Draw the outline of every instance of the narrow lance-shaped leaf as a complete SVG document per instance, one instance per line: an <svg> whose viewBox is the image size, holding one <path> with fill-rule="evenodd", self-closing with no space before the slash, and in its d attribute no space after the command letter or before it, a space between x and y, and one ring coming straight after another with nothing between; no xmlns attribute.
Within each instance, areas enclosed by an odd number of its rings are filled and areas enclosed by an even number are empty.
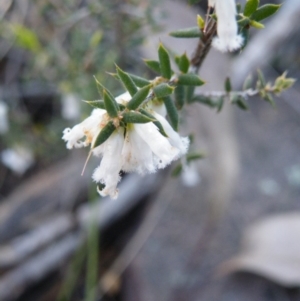
<svg viewBox="0 0 300 301"><path fill-rule="evenodd" d="M257 9L259 4L259 0L247 0L243 13L245 16L249 16L254 13Z"/></svg>
<svg viewBox="0 0 300 301"><path fill-rule="evenodd" d="M115 99L108 93L106 89L103 90L103 95L105 108L109 116L113 118L118 116L119 107Z"/></svg>
<svg viewBox="0 0 300 301"><path fill-rule="evenodd" d="M165 137L168 137L164 130L164 129L161 123L155 119L155 117L147 111L143 109L138 110L143 114L150 118L156 120L152 122L154 123L152 124L156 125L156 126L161 134Z"/></svg>
<svg viewBox="0 0 300 301"><path fill-rule="evenodd" d="M225 90L228 94L230 92L232 88L231 87L231 82L229 77L227 77L224 84Z"/></svg>
<svg viewBox="0 0 300 301"><path fill-rule="evenodd" d="M192 98L193 99L194 92L195 90L195 86L186 86L185 88L184 86L185 93L184 91L185 99L186 103L191 103L193 102Z"/></svg>
<svg viewBox="0 0 300 301"><path fill-rule="evenodd" d="M258 22L269 17L275 13L277 12L277 10L282 6L280 5L271 4L267 4L260 7L251 15L251 19L252 19Z"/></svg>
<svg viewBox="0 0 300 301"><path fill-rule="evenodd" d="M157 119L151 118L145 115L138 112L126 112L122 114L122 121L126 123L146 123L155 121Z"/></svg>
<svg viewBox="0 0 300 301"><path fill-rule="evenodd" d="M172 75L171 65L170 62L170 58L168 53L164 46L160 43L158 50L158 52L160 67L161 75L165 78L170 79Z"/></svg>
<svg viewBox="0 0 300 301"><path fill-rule="evenodd" d="M158 61L154 60L150 60L144 59L144 61L147 66L148 67L152 70L157 73L161 73L160 67L160 63Z"/></svg>
<svg viewBox="0 0 300 301"><path fill-rule="evenodd" d="M183 55L179 57L177 64L179 68L179 69L181 72L186 73L188 72L190 66L190 62L185 52Z"/></svg>
<svg viewBox="0 0 300 301"><path fill-rule="evenodd" d="M100 132L94 142L92 146L92 150L93 149L105 142L111 135L114 131L116 128L113 123L112 121L109 121Z"/></svg>
<svg viewBox="0 0 300 301"><path fill-rule="evenodd" d="M124 86L127 90L132 97L138 90L135 84L129 74L128 74L122 70L117 66L117 73L120 79Z"/></svg>
<svg viewBox="0 0 300 301"><path fill-rule="evenodd" d="M170 120L171 125L175 131L178 131L178 126L179 118L177 110L173 101L171 97L169 96L165 97L163 99L167 112L168 115Z"/></svg>
<svg viewBox="0 0 300 301"><path fill-rule="evenodd" d="M128 74L131 78L137 87L141 87L139 88L146 86L150 84L150 81L142 77L141 77L128 73Z"/></svg>
<svg viewBox="0 0 300 301"><path fill-rule="evenodd" d="M251 20L250 23L251 26L257 29L263 29L265 27L264 24L261 23L253 20Z"/></svg>
<svg viewBox="0 0 300 301"><path fill-rule="evenodd" d="M99 82L95 76L94 75L94 79L95 79L98 91L101 96L104 97L103 94L104 89L107 93L108 94L109 94L111 98L115 98L114 97L110 91L103 85Z"/></svg>
<svg viewBox="0 0 300 301"><path fill-rule="evenodd" d="M184 86L178 85L175 89L174 93L175 97L175 104L177 109L179 110L183 107L184 103Z"/></svg>
<svg viewBox="0 0 300 301"><path fill-rule="evenodd" d="M203 18L198 14L197 17L197 24L200 29L203 29L205 26L205 22Z"/></svg>
<svg viewBox="0 0 300 301"><path fill-rule="evenodd" d="M196 27L194 27L182 29L169 33L170 36L178 38L201 38L203 37L203 33L202 32L197 25Z"/></svg>
<svg viewBox="0 0 300 301"><path fill-rule="evenodd" d="M103 100L92 100L94 101L82 100L86 103L90 105L95 108L104 109L105 109L105 105Z"/></svg>
<svg viewBox="0 0 300 301"><path fill-rule="evenodd" d="M139 90L138 91L132 98L129 102L128 101L127 108L130 110L134 110L138 108L146 98L147 97L152 86L151 84L149 85L144 87Z"/></svg>
<svg viewBox="0 0 300 301"><path fill-rule="evenodd" d="M191 73L187 73L189 74L181 74L178 76L177 83L180 85L196 86L200 86L204 84L205 82L199 78L200 77L195 74Z"/></svg>
<svg viewBox="0 0 300 301"><path fill-rule="evenodd" d="M172 94L175 88L165 83L161 83L153 88L154 95L158 98L162 98L171 94Z"/></svg>

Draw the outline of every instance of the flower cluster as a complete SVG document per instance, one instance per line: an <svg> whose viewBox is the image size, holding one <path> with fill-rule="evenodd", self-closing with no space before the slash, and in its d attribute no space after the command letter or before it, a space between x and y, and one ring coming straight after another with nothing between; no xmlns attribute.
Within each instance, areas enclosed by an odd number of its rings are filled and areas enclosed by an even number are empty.
<svg viewBox="0 0 300 301"><path fill-rule="evenodd" d="M217 16L217 34L218 36L213 39L212 45L217 49L223 52L229 51L233 51L239 49L243 43L243 39L241 35L238 35L238 28L236 20L236 5L234 0L209 0L209 7L215 7L215 11Z"/></svg>
<svg viewBox="0 0 300 301"><path fill-rule="evenodd" d="M148 173L152 173L159 169L163 168L186 153L188 148L189 142L188 138L181 137L173 129L165 118L166 111L163 104L156 106L148 102L144 108L152 118L146 121L134 119L134 122L124 122L124 118L120 113L116 118L111 118L106 110L98 108L94 109L91 115L81 123L71 128L64 129L62 138L66 141L68 149L84 147L91 144L93 155L98 156L102 158L101 162L94 172L93 176L93 180L104 185L103 189L98 191L103 197L108 195L112 198L117 198L118 194L117 185L120 180L120 172L136 172L142 175ZM131 100L131 95L127 92L115 98L117 103L123 106ZM102 132L106 131L110 124L112 124L112 130L107 139L102 144L98 145L97 141ZM137 114L134 110L132 113Z"/></svg>

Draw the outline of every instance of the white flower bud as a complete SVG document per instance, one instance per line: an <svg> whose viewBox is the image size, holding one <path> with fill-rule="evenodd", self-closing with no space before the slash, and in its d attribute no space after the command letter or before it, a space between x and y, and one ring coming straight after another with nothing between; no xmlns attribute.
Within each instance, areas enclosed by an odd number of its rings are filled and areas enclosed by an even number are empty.
<svg viewBox="0 0 300 301"><path fill-rule="evenodd" d="M219 50L223 52L229 51L233 51L239 49L243 43L243 39L241 35L238 35L238 28L236 20L236 6L234 0L217 0L208 2L211 4L215 2L215 9L217 17L217 33L218 37L213 38L212 46Z"/></svg>

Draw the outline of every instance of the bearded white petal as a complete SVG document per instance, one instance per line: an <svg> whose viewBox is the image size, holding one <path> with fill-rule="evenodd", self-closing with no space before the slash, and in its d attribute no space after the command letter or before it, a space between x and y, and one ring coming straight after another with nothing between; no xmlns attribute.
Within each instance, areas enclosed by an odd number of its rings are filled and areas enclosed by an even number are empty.
<svg viewBox="0 0 300 301"><path fill-rule="evenodd" d="M147 143L151 150L158 159L153 163L159 168L163 168L170 164L174 160L180 156L180 152L177 148L172 146L166 137L165 137L159 133L157 127L152 123L147 123L145 124L135 124L136 131L141 138Z"/></svg>
<svg viewBox="0 0 300 301"><path fill-rule="evenodd" d="M136 130L136 125L133 125L132 129L128 129L125 139L124 146L122 152L122 160L123 158L122 168L124 171L129 172L135 171L142 175L146 173L150 173L155 172L156 168L154 163L153 158L152 152L148 145L140 136Z"/></svg>
<svg viewBox="0 0 300 301"><path fill-rule="evenodd" d="M236 20L236 6L234 0L215 0L215 8L217 16L217 33L218 37L214 38L212 42L212 46L219 50L223 52L228 51L233 51L239 49L243 43L243 39L241 35L238 35L238 28Z"/></svg>
<svg viewBox="0 0 300 301"><path fill-rule="evenodd" d="M66 141L67 143L66 147L71 150L73 147L78 148L85 146L86 146L91 142L93 138L99 131L99 126L104 115L106 111L99 109L95 109L89 117L79 124L74 126L72 129L68 128L67 128L63 131L63 135L62 139ZM85 136L86 136L88 141L87 143L80 140Z"/></svg>
<svg viewBox="0 0 300 301"><path fill-rule="evenodd" d="M99 167L95 169L93 176L92 176L94 181L99 182L105 185L104 189L99 192L103 197L108 195L112 198L116 198L118 194L117 187L116 189L118 183L120 179L120 171L122 166L122 162L121 153L124 142L123 134L124 130L121 128L113 133L104 144L104 148L103 157Z"/></svg>
<svg viewBox="0 0 300 301"><path fill-rule="evenodd" d="M154 113L154 117L161 123L165 131L172 146L175 146L180 151L180 155L182 155L186 154L189 146L189 139L186 137L180 137L178 133L173 130L173 129L166 119L160 115L156 113Z"/></svg>

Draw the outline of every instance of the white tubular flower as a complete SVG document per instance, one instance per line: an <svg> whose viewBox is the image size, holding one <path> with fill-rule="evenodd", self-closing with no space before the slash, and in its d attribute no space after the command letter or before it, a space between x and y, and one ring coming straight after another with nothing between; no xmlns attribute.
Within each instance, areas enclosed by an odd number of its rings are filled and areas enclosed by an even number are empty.
<svg viewBox="0 0 300 301"><path fill-rule="evenodd" d="M101 196L105 196L109 195L113 199L117 199L118 195L117 185L120 180L120 172L122 168L122 159L121 154L124 143L124 128L119 128L106 140L101 147L103 151L103 157L101 161L100 166L94 171L93 178L95 182L99 182L105 185L104 190L97 190Z"/></svg>
<svg viewBox="0 0 300 301"><path fill-rule="evenodd" d="M212 1L210 0L209 3L210 5L214 5L217 17L217 33L218 37L215 37L212 42L212 46L219 50L223 52L229 51L233 51L239 49L243 43L243 39L241 35L238 35L238 28L236 20L236 6L234 0L216 0Z"/></svg>
<svg viewBox="0 0 300 301"><path fill-rule="evenodd" d="M105 186L102 190L98 190L99 194L103 196L109 196L114 199L118 196L117 184L120 180L120 172L136 172L142 175L154 172L169 165L172 161L177 159L187 152L189 142L188 138L182 138L172 128L165 118L155 111L156 106L160 112L165 113L165 105L160 105L154 106L150 103L147 108L156 119L160 123L168 137L163 136L156 125L152 122L144 123L122 123L122 113L113 119L110 118L105 110L99 109L95 109L90 116L81 123L73 127L72 129L68 128L64 130L62 139L67 142L67 148L88 146L90 144L93 146L102 129L107 125L110 120L113 120L116 128L106 141L92 149L93 155L102 157L100 165L94 172L92 177L94 181L101 183ZM128 92L121 95L116 98L117 102L125 105L132 98ZM85 141L82 140L86 137Z"/></svg>
<svg viewBox="0 0 300 301"><path fill-rule="evenodd" d="M73 147L78 148L89 145L97 135L101 129L105 125L102 120L108 117L105 110L99 109L94 109L91 115L81 123L75 126L71 129L67 128L63 131L63 135L62 139L66 141L68 145L66 145L68 149L72 149ZM81 139L86 135L86 140L81 142Z"/></svg>

